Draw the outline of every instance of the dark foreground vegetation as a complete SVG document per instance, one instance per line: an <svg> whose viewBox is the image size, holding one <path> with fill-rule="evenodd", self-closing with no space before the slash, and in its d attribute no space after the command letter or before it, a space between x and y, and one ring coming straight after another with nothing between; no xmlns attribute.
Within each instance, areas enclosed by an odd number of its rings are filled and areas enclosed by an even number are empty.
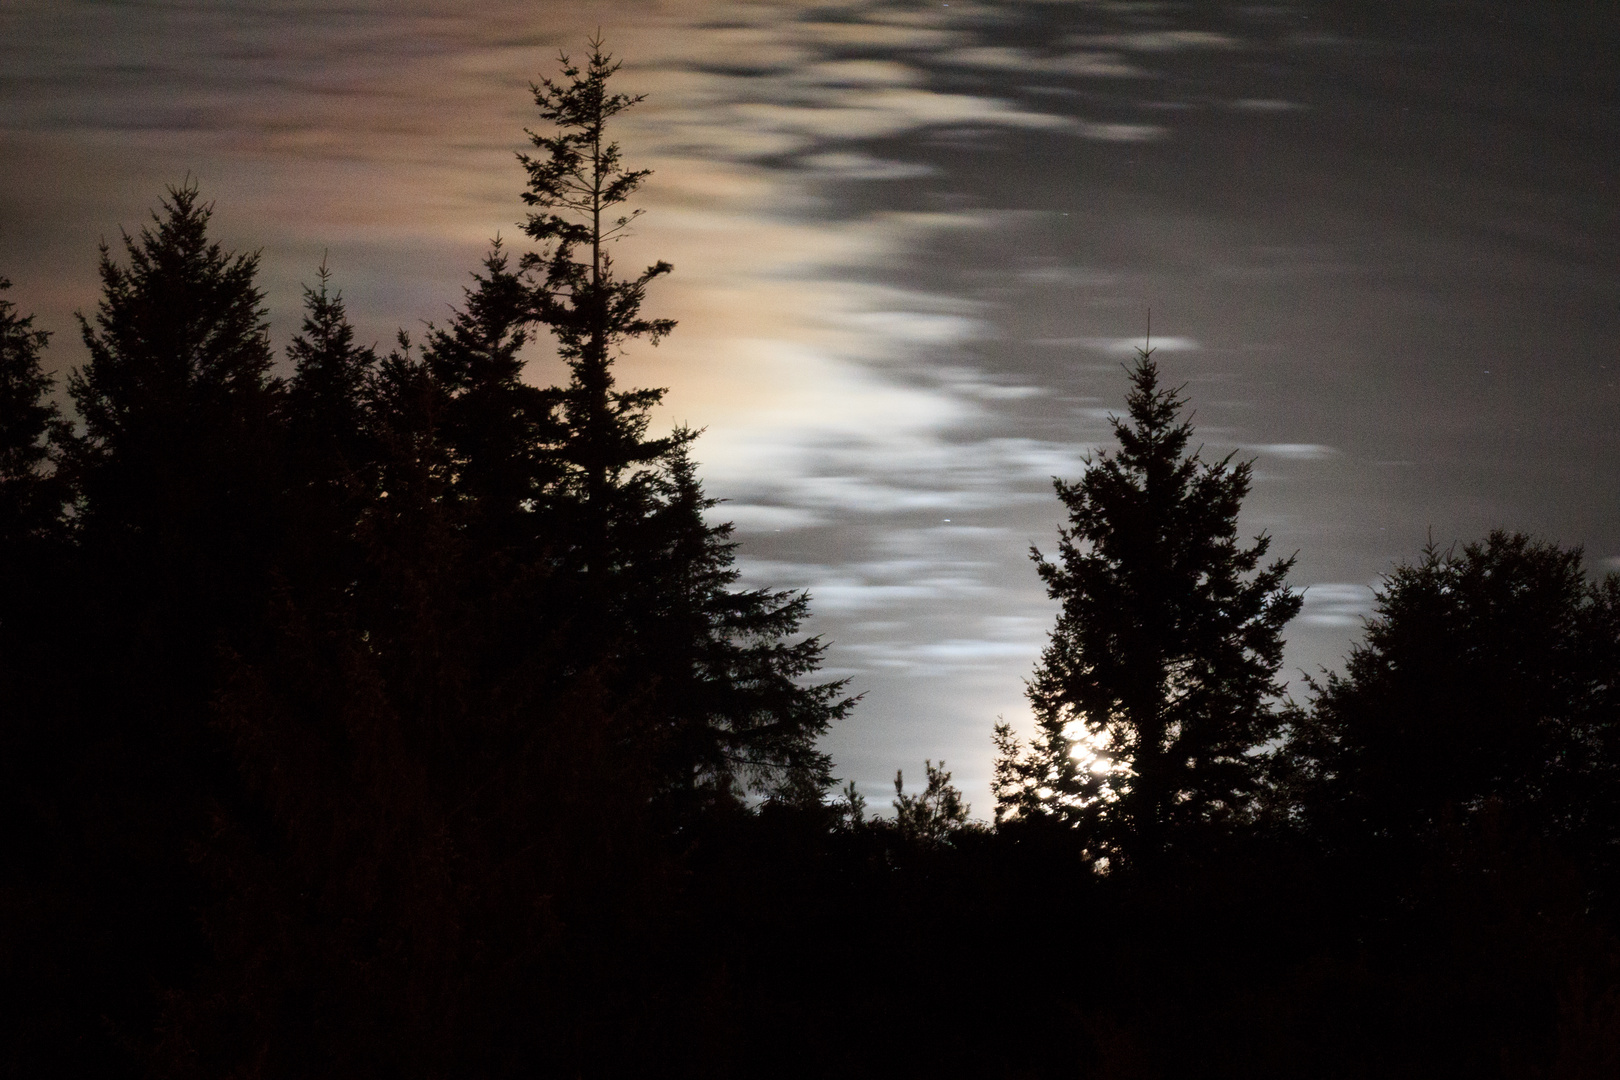
<svg viewBox="0 0 1620 1080"><path fill-rule="evenodd" d="M610 62L598 54L535 91L544 126L527 158L530 252L492 250L452 321L382 355L357 343L323 266L285 372L276 374L252 257L226 254L206 237L209 210L192 187L173 189L149 227L102 256L103 298L82 329L91 359L67 381L75 415L59 414L39 364L46 337L9 303L0 303L0 962L7 1075L231 1077L781 1076L1578 1078L1620 1076L1620 579L1589 579L1576 552L1502 533L1393 571L1361 647L1301 705L1275 705L1283 627L1299 608L1285 561L1235 537L1249 466L1191 453L1182 400L1143 352L1113 450L1058 493L1070 515L1054 559L1037 565L1062 613L1029 690L1040 724L1030 746L1000 728L995 827L972 824L943 766L880 820L835 784L816 739L852 707L841 684L816 681L821 644L800 635L805 596L738 589L728 529L709 525L687 433L648 437L659 391L618 388L612 364L622 346L670 332L639 307L664 265L620 277L606 251L644 174L624 168L602 125L634 101L609 93ZM522 382L520 349L550 333L571 377L546 390Z"/></svg>

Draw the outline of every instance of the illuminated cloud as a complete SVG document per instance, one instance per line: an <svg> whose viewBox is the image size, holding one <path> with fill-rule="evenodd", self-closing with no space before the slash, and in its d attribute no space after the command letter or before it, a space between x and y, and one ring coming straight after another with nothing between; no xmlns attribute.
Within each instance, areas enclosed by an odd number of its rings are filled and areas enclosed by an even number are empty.
<svg viewBox="0 0 1620 1080"><path fill-rule="evenodd" d="M867 154L852 152L829 152L809 155L800 159L800 164L818 176L855 180L903 180L932 175L937 171L930 165L875 158Z"/></svg>
<svg viewBox="0 0 1620 1080"><path fill-rule="evenodd" d="M1041 652L1039 643L963 638L948 638L943 640L923 642L880 642L851 647L850 653L874 667L895 669L914 676L938 676L971 669L992 670L1006 667L1009 660L1031 668Z"/></svg>
<svg viewBox="0 0 1620 1080"><path fill-rule="evenodd" d="M1177 336L1155 337L1150 340L1144 337L1098 337L1046 338L1038 339L1032 343L1044 346L1084 348L1093 351L1122 356L1132 356L1145 345L1150 345L1155 352L1172 353L1196 350L1200 348L1199 342L1187 337Z"/></svg>
<svg viewBox="0 0 1620 1080"><path fill-rule="evenodd" d="M1370 587L1358 583L1314 583L1303 590L1303 607L1299 620L1306 625L1326 627L1360 627L1373 612L1374 590Z"/></svg>
<svg viewBox="0 0 1620 1080"><path fill-rule="evenodd" d="M828 519L806 508L744 503L734 503L728 500L710 509L706 514L707 521L716 524L728 521L740 532L778 532L816 527L827 524Z"/></svg>
<svg viewBox="0 0 1620 1080"><path fill-rule="evenodd" d="M1082 77L1121 78L1138 77L1146 74L1143 70L1127 62L1114 53L1100 52L1073 52L1056 55L1044 55L1033 50L1002 46L975 46L951 50L938 55L934 61L957 66L1032 74L1037 73Z"/></svg>
<svg viewBox="0 0 1620 1080"><path fill-rule="evenodd" d="M1336 456L1338 452L1334 447L1318 444L1294 443L1265 443L1246 447L1245 452L1283 459L1307 461L1322 460Z"/></svg>

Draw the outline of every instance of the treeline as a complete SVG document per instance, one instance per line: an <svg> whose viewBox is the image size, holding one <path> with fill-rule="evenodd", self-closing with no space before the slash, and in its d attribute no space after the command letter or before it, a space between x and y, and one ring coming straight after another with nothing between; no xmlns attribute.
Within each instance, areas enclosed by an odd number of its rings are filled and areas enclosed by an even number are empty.
<svg viewBox="0 0 1620 1080"><path fill-rule="evenodd" d="M102 254L100 306L81 325L89 360L68 378L74 423L55 411L38 360L46 338L9 305L0 311L0 640L7 851L6 972L17 1001L7 1046L23 1073L439 1075L589 1059L580 1041L595 992L625 996L605 977L683 874L680 857L696 819L747 813L759 801L819 809L830 765L816 738L851 706L838 683L814 680L823 646L799 634L806 596L738 588L729 528L704 523L710 507L687 451L696 433L648 434L661 391L618 387L613 360L631 342L656 343L673 325L641 315L643 292L668 266L620 276L607 247L629 218L618 214L646 174L625 169L602 126L633 101L605 90L614 65L596 55L535 91L546 130L527 157L530 255L491 251L451 321L382 354L359 343L324 267L278 376L252 255L230 255L207 237L210 209L194 187L173 188L149 226ZM571 377L544 390L521 379L524 345L549 332Z"/></svg>
<svg viewBox="0 0 1620 1080"><path fill-rule="evenodd" d="M618 387L613 362L627 344L655 344L674 324L642 316L643 295L668 265L621 276L608 254L646 172L625 168L605 128L633 99L608 90L615 66L595 42L589 60L534 88L543 128L525 157L528 253L492 248L450 322L382 352L358 342L324 265L281 368L270 347L255 257L221 250L195 187L172 188L150 225L101 255L102 300L80 327L90 359L68 377L66 416L40 366L47 335L0 297L0 800L6 824L0 914L4 1063L15 1076L684 1076L979 1075L995 1077L1608 1076L1619 1074L1620 579L1590 580L1577 552L1503 533L1395 570L1361 646L1301 704L1278 704L1282 631L1301 606L1267 540L1237 541L1250 466L1191 453L1183 400L1143 351L1113 451L1057 491L1070 515L1054 561L1033 553L1061 615L1028 690L1040 724L1031 745L998 728L996 824L974 823L942 764L876 819L850 784L840 797L818 737L853 707L841 683L816 680L822 643L802 636L804 594L740 589L729 527L709 525L688 431L649 435L661 391ZM542 389L521 379L525 345L548 334L569 371L566 384Z"/></svg>

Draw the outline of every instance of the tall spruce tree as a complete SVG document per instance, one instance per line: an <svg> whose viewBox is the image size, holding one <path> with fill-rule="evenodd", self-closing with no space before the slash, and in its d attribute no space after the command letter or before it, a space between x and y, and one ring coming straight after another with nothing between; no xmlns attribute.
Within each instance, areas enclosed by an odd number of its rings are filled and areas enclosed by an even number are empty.
<svg viewBox="0 0 1620 1080"><path fill-rule="evenodd" d="M591 56L583 70L563 56L562 82L544 78L532 90L541 116L553 129L551 133L528 132L537 153L519 155L529 179L523 202L538 209L527 216L525 232L545 248L526 257L525 267L543 279L535 293L535 317L552 332L572 377L563 391L560 415L565 426L559 456L566 469L562 481L581 513L579 541L585 571L611 572L617 540L615 526L637 515L658 462L677 445L675 438L648 439L649 411L663 399L662 388L618 389L612 365L626 343L640 338L655 346L675 325L672 320L643 318L641 308L648 284L673 269L661 260L630 279L617 275L609 249L641 211L619 212L651 172L625 169L618 144L607 139L608 121L643 99L609 92L606 84L619 67L594 39Z"/></svg>
<svg viewBox="0 0 1620 1080"><path fill-rule="evenodd" d="M83 957L106 941L86 926L85 851L80 839L82 789L73 791L81 733L74 724L73 700L81 672L73 663L82 647L82 624L69 569L74 554L67 510L71 494L52 460L70 430L50 398L53 380L41 370L40 357L49 336L0 295L0 820L5 820L8 842L0 866L0 955L5 957L9 994L0 1029L0 1073L20 1075L104 1074L116 1062L86 1003L103 1006L102 1017L116 1013L101 994L82 990L83 976L101 973ZM11 284L0 277L0 293Z"/></svg>
<svg viewBox="0 0 1620 1080"><path fill-rule="evenodd" d="M1271 541L1263 534L1246 547L1237 542L1237 517L1251 481L1251 464L1226 458L1210 464L1188 450L1193 428L1180 417L1185 401L1179 390L1162 387L1151 350L1142 350L1131 370L1127 420L1112 420L1119 450L1100 453L1077 482L1053 481L1068 514L1055 563L1030 550L1049 594L1063 605L1027 692L1039 725L1033 745L1025 751L1004 724L998 727L998 814L1053 819L1080 827L1094 855L1137 863L1154 859L1194 828L1243 816L1259 787L1257 752L1277 731L1278 719L1266 700L1277 694L1283 627L1302 602L1284 583L1292 558L1258 569Z"/></svg>
<svg viewBox="0 0 1620 1080"><path fill-rule="evenodd" d="M619 67L594 39L583 67L564 58L561 79L543 79L532 90L547 131L529 133L536 152L519 156L528 174L526 233L544 247L524 259L523 270L536 276L532 317L552 332L571 379L558 392L550 508L558 542L552 551L561 607L570 611L580 666L605 665L647 723L638 737L657 748L669 792L731 798L749 789L775 797L817 801L828 780L828 759L814 749L816 738L851 706L839 693L841 684L804 685L819 663L823 645L814 639L791 642L808 610L802 594L737 590L730 527L707 525L703 514L715 504L704 496L687 452L695 431L650 438L651 411L664 397L661 388L619 389L612 368L623 347L638 339L654 345L674 328L672 320L643 317L641 309L648 285L673 269L661 260L630 278L617 274L609 249L641 212L624 208L650 172L628 169L606 131L611 120L642 98L609 92L608 82Z"/></svg>

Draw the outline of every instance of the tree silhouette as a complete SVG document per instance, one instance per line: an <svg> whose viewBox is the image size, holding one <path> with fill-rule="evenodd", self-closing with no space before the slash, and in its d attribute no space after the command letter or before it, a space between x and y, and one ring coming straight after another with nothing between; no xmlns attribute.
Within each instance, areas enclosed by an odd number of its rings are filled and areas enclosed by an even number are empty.
<svg viewBox="0 0 1620 1080"><path fill-rule="evenodd" d="M1279 761L1292 769L1292 794L1307 823L1333 845L1432 839L1444 820L1468 821L1492 805L1510 812L1518 824L1580 856L1582 865L1612 875L1620 842L1620 733L1615 727L1620 681L1620 577L1588 581L1580 552L1498 530L1457 552L1430 544L1417 562L1399 567L1384 580L1364 641L1353 649L1344 676L1334 673L1314 686L1313 709L1298 711Z"/></svg>
<svg viewBox="0 0 1620 1080"><path fill-rule="evenodd" d="M123 240L121 261L103 244L100 271L103 296L93 319L80 317L90 361L69 377L69 389L84 427L76 434L39 411L6 417L18 464L42 478L37 432L45 422L61 488L45 502L71 500L70 512L26 561L30 584L0 597L0 645L5 657L5 753L9 819L38 851L9 865L29 871L7 884L33 906L26 933L46 960L33 970L28 1039L56 1044L68 1071L105 1072L116 1058L151 1046L159 994L185 986L208 945L198 917L208 891L194 856L216 810L236 805L239 792L224 736L213 724L212 704L233 650L252 649L264 640L266 606L283 533L281 387L270 375L271 357L252 255L233 257L207 238L209 209L190 185L171 189L150 226Z"/></svg>
<svg viewBox="0 0 1620 1080"><path fill-rule="evenodd" d="M324 261L317 272L319 288L304 287L305 310L300 333L289 343L287 354L295 369L289 384L286 406L294 446L293 451L304 472L319 473L319 483L343 484L375 458L376 451L368 431L367 394L379 360L374 347L357 345L341 294L330 289L330 271Z"/></svg>
<svg viewBox="0 0 1620 1080"><path fill-rule="evenodd" d="M548 133L529 132L536 154L520 156L528 176L526 233L545 247L525 257L522 271L535 275L532 318L552 332L571 379L556 394L558 430L546 502L555 528L553 608L569 612L571 647L581 668L606 664L646 725L638 738L659 749L669 791L681 803L733 798L750 789L773 797L818 802L828 779L827 759L814 748L817 737L853 703L840 697L841 684L803 685L820 661L823 646L814 639L791 642L809 609L802 594L738 589L730 526L706 524L704 516L716 503L704 495L688 450L698 433L682 428L662 437L649 437L650 412L664 397L661 389L618 389L612 367L624 345L639 338L655 345L675 327L671 320L644 318L641 309L647 286L672 268L661 260L630 279L617 276L609 249L641 212L623 209L650 171L628 169L606 131L611 119L642 100L607 89L618 66L595 39L583 67L564 58L561 80L544 79L532 89Z"/></svg>
<svg viewBox="0 0 1620 1080"><path fill-rule="evenodd" d="M126 584L144 594L151 613L163 612L177 635L211 649L211 636L222 626L242 619L261 594L279 520L274 503L281 454L278 412L282 385L270 375L273 362L262 295L256 287L257 255L230 255L206 236L211 209L189 185L171 189L153 225L122 241L128 266L119 265L104 244L100 266L103 294L94 322L79 317L90 360L70 377L69 388L86 431L66 446L65 465L79 492L79 533L99 555L121 565Z"/></svg>
<svg viewBox="0 0 1620 1080"><path fill-rule="evenodd" d="M903 772L897 770L894 783L895 828L905 843L926 846L937 846L946 842L955 834L967 826L969 807L963 799L961 791L950 783L951 777L942 760L937 767L931 760L925 762L926 786L920 794L907 796L904 791Z"/></svg>
<svg viewBox="0 0 1620 1080"><path fill-rule="evenodd" d="M555 525L551 495L558 478L552 458L560 432L555 416L557 392L532 386L522 380L523 350L532 333L532 290L525 271L512 271L509 258L497 239L448 327L431 327L422 356L444 399L438 419L440 435L453 456L453 478L447 493L483 545L510 558L534 558L536 539L549 548L556 542L548 533Z"/></svg>
<svg viewBox="0 0 1620 1080"><path fill-rule="evenodd" d="M1004 724L999 727L998 805L1002 816L1051 817L1080 827L1095 855L1139 861L1153 858L1194 826L1231 820L1245 814L1258 788L1256 753L1278 727L1266 699L1277 694L1282 628L1302 602L1284 583L1292 558L1258 569L1270 543L1264 534L1244 548L1236 540L1237 517L1250 484L1251 466L1228 457L1212 464L1187 451L1193 428L1179 417L1185 402L1179 390L1163 388L1150 349L1130 368L1129 421L1113 419L1119 450L1098 455L1078 482L1054 481L1070 521L1060 533L1057 563L1031 550L1049 595L1063 606L1027 692L1039 723L1035 743L1025 753Z"/></svg>
<svg viewBox="0 0 1620 1080"><path fill-rule="evenodd" d="M561 400L563 483L579 506L584 569L611 573L616 522L635 515L651 473L636 469L653 465L677 445L674 438L646 439L650 409L662 401L663 389L618 390L611 367L625 342L643 337L654 346L675 327L671 319L644 319L640 311L647 285L673 268L662 260L630 279L617 276L608 246L623 235L639 211L610 216L638 190L651 170L626 170L617 144L607 140L607 122L643 99L609 92L606 84L619 67L593 38L591 55L583 70L563 56L562 82L544 78L533 89L540 116L555 129L549 134L529 133L537 155L519 155L530 180L522 200L539 211L528 214L524 232L545 248L524 258L524 267L542 277L535 295L535 317L553 333L571 376Z"/></svg>
<svg viewBox="0 0 1620 1080"><path fill-rule="evenodd" d="M666 756L666 769L678 798L706 800L751 790L798 803L817 804L828 781L830 761L815 745L830 723L845 716L854 703L842 695L844 681L805 685L820 665L825 645L817 638L793 639L810 606L807 594L739 587L730 524L707 525L704 514L719 503L706 495L686 450L687 433L680 430L659 476L656 507L646 519L645 550L634 566L627 619L638 664L657 688L644 707L660 711L662 733L656 740Z"/></svg>
<svg viewBox="0 0 1620 1080"><path fill-rule="evenodd" d="M353 585L363 559L358 542L358 527L376 503L382 449L373 415L372 396L380 362L374 347L357 345L341 294L331 289L330 274L324 261L318 271L318 288L304 290L304 315L300 331L291 341L286 352L294 367L282 405L287 446L285 463L287 539L283 584L300 594L300 603L342 606L339 597Z"/></svg>

